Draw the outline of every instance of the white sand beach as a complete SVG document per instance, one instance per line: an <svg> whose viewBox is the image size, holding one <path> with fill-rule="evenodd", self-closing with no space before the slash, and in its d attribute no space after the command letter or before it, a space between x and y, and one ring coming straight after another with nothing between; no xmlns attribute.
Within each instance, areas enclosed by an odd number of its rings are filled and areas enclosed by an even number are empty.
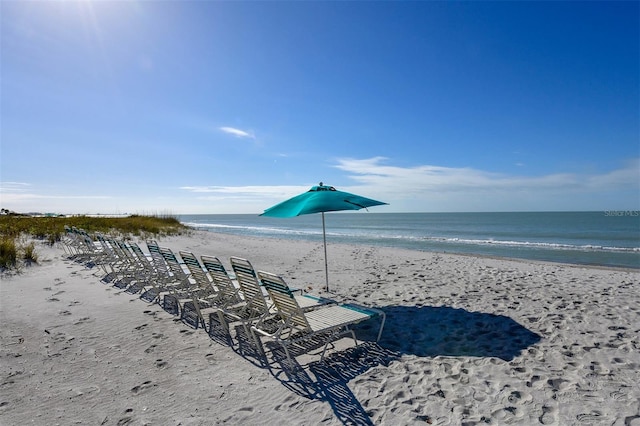
<svg viewBox="0 0 640 426"><path fill-rule="evenodd" d="M328 244L330 297L382 309L388 316L381 341L375 344L375 323L357 328L361 343L356 349L350 339L339 340L322 363L317 348L296 358L301 369L285 371L278 357L268 353L268 364L253 352L185 324L162 308L100 281L102 271L67 260L61 247L38 246L40 262L16 275L3 275L0 287L0 425L216 425L282 424L301 425L463 425L640 425L640 271L632 271L337 244ZM161 246L219 257L227 266L230 256L246 257L257 269L281 274L290 285L324 296L324 258L321 244L243 237L196 231L188 235L159 239Z"/></svg>

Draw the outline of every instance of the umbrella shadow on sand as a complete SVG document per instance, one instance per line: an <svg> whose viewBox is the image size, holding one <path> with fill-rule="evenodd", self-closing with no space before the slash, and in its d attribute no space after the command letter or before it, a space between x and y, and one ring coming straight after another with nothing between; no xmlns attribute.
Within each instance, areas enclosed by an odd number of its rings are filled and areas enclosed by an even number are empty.
<svg viewBox="0 0 640 426"><path fill-rule="evenodd" d="M412 355L422 357L485 357L498 358L508 363L528 347L540 341L541 337L510 318L505 316L445 307L389 306L380 308L386 315L386 323L380 343L376 343L379 322L373 319L355 328L360 345L328 355L324 361L316 361L309 364L308 369L314 378L310 377L303 368L295 368L296 373L285 373L290 388L310 398L323 400L329 403L338 419L344 424L358 424L369 425L373 423L368 413L348 387L350 381L373 367L385 366L404 355ZM425 421L429 419L416 419Z"/></svg>
<svg viewBox="0 0 640 426"><path fill-rule="evenodd" d="M379 309L386 313L387 319L382 338L379 343L381 347L401 355L414 355L422 357L449 356L492 357L510 361L516 357L526 348L540 341L541 337L507 316L478 312L443 306L439 307L419 306L388 306ZM358 338L367 341L375 340L377 329L375 323L369 322L357 328Z"/></svg>

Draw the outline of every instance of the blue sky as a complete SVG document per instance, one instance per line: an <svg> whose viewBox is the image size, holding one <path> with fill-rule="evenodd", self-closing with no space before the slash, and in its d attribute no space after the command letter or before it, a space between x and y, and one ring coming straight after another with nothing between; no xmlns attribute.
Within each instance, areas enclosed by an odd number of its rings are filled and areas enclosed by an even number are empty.
<svg viewBox="0 0 640 426"><path fill-rule="evenodd" d="M20 212L101 213L257 213L322 181L341 189L390 203L375 212L593 210L640 209L640 8L638 2L258 2L86 1L74 2L1 1L1 95L0 207Z"/></svg>

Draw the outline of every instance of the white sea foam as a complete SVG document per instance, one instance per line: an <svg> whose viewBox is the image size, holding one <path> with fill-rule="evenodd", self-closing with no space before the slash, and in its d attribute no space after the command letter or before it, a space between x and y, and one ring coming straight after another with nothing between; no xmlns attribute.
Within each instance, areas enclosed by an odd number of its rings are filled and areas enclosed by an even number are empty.
<svg viewBox="0 0 640 426"><path fill-rule="evenodd" d="M326 231L327 240L332 243L347 243L405 248L423 251L443 251L519 258L640 268L640 219L633 217L610 217L597 213L524 213L396 214L327 214ZM205 215L184 217L184 223L195 228L218 232L243 235L320 241L322 236L322 226L318 215L303 216L290 219L277 219L260 217L256 215Z"/></svg>

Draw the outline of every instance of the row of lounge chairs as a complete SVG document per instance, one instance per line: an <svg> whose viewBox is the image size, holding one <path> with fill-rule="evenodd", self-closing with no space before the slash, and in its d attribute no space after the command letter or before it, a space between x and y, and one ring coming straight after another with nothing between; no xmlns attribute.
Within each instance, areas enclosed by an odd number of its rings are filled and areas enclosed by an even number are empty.
<svg viewBox="0 0 640 426"><path fill-rule="evenodd" d="M380 310L311 295L289 287L283 278L276 274L256 270L246 258L230 257L231 274L217 257L205 255L199 257L188 251L179 251L177 256L171 249L161 246L154 240L146 241L148 254L136 243L99 234L91 235L80 229L68 228L62 245L70 258L89 266L99 266L104 272L101 280L133 294L139 294L141 299L161 305L166 311L179 316L182 321L197 329L201 327L209 333L216 327L220 327L231 337L231 323L239 323L260 353L265 354L262 339L272 339L283 348L289 361L293 361L290 350L291 346L299 347L309 340L320 340L323 344L321 360L324 358L328 345L343 336L351 336L357 346L358 342L352 326L377 317L380 321L378 341L384 328L385 314Z"/></svg>

